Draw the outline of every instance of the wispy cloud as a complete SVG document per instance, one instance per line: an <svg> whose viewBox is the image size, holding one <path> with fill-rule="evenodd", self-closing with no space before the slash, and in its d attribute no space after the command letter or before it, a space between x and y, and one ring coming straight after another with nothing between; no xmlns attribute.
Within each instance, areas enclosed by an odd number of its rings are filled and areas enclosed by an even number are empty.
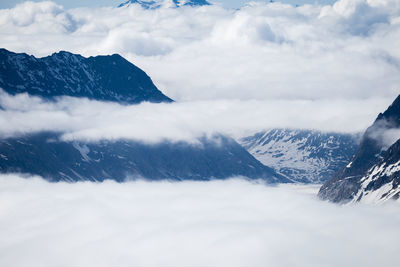
<svg viewBox="0 0 400 267"><path fill-rule="evenodd" d="M373 126L369 128L367 132L366 131L367 137L374 139L378 142L378 145L383 149L381 150L386 150L393 144L398 140L400 139L400 129L397 124L392 121L382 120L378 120L380 121L375 122Z"/></svg>
<svg viewBox="0 0 400 267"><path fill-rule="evenodd" d="M268 101L246 100L248 101L233 100L196 101L161 104L145 103L127 106L115 103L95 101L80 98L64 97L60 98L55 101L46 101L42 99L24 94L12 96L0 91L0 137L7 137L23 134L45 131L62 132L64 140L73 140L96 141L104 139L130 139L153 143L165 140L194 142L199 137L206 135L211 136L216 133L226 134L235 137L239 137L245 134L269 128L298 128L319 129L324 131L357 132L364 130L365 125L370 124L370 118L380 111L374 107L378 100L318 101L292 100ZM360 106L368 107L367 112L358 108ZM352 114L351 121L346 115Z"/></svg>

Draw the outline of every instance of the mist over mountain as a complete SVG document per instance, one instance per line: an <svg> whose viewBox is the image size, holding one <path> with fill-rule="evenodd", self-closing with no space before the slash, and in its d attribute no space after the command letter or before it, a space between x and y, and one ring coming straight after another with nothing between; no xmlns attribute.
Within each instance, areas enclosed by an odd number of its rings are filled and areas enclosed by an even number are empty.
<svg viewBox="0 0 400 267"><path fill-rule="evenodd" d="M221 179L239 175L251 178L261 178L270 183L295 181L306 183L322 183L349 160L357 145L357 138L350 134L333 134L307 130L290 130L276 129L240 139L243 148L231 138L218 134L217 141L212 135L219 132L218 128L210 128L202 123L191 129L187 119L169 128L171 123L182 120L174 113L165 116L163 124L155 122L149 125L146 121L155 115L147 110L139 115L138 110L117 105L136 104L143 102L168 103L172 100L160 92L145 73L119 55L91 57L87 58L67 52L60 52L41 58L15 53L2 49L1 56L0 82L7 95L1 96L0 103L6 116L15 117L14 123L2 130L0 169L4 173L19 172L40 175L51 181L78 181L82 180L101 181L108 179L122 181L130 177L141 177L149 179L200 180ZM392 131L389 137L387 128L396 128L392 120L377 123L380 131L384 127L384 139L378 130L368 131L368 137L382 147L394 137ZM80 102L79 98L116 102L113 106L105 105L100 102ZM31 119L41 118L40 122L29 122L24 117L35 112ZM31 95L56 101L48 103L35 100ZM53 112L64 114L55 125ZM148 118L143 120L131 120L130 116ZM79 108L81 104L88 106L87 110ZM90 106L100 111L92 112ZM377 152L368 148L369 154ZM25 97L20 93L29 93ZM67 96L73 99L63 100ZM102 113L101 109L109 110Z"/></svg>
<svg viewBox="0 0 400 267"><path fill-rule="evenodd" d="M391 139L396 141L400 139L399 131L400 123L400 96L398 96L385 112L379 114L375 121L364 133L357 151L348 164L331 177L321 188L318 195L322 199L340 203L354 201L362 201L368 198L372 202L377 202L386 200L391 198L398 199L399 184L400 178L398 170L399 158L399 143L388 143L388 132ZM397 137L392 135L397 133Z"/></svg>
<svg viewBox="0 0 400 267"><path fill-rule="evenodd" d="M252 155L265 165L272 167L280 173L298 182L309 183L321 183L325 181L329 178L345 164L349 161L357 149L359 136L355 134L332 133L313 130L285 129L270 129L272 130L263 131L247 137L241 138L239 141Z"/></svg>
<svg viewBox="0 0 400 267"><path fill-rule="evenodd" d="M161 142L157 144L144 144L140 142L125 140L88 143L75 141L71 142L62 141L56 133L41 133L17 138L0 139L0 173L27 173L41 176L50 181L66 181L70 182L83 181L103 181L108 179L120 182L141 178L151 180L204 180L229 178L235 176L241 176L256 179L262 179L269 183L284 182L290 182L289 180L278 174L274 170L263 165L232 139L222 136L216 136L212 138L201 138L197 144Z"/></svg>
<svg viewBox="0 0 400 267"><path fill-rule="evenodd" d="M44 58L37 58L23 54L18 54L2 49L0 55L0 84L6 91L5 98L1 98L0 105L4 112L14 109L22 119L21 126L26 125L29 119L23 118L32 113L32 109L17 111L23 101L28 108L30 104L40 103L39 112L32 117L34 125L38 126L42 120L44 127L24 127L18 131L4 135L0 141L0 171L4 173L27 173L41 176L51 181L102 181L109 179L121 182L131 179L143 178L153 180L167 179L178 180L199 180L222 179L234 176L242 176L254 179L262 179L270 183L291 181L276 173L273 169L263 165L231 138L221 135L206 136L194 138L192 143L178 138L174 142L161 138L151 144L135 139L128 139L114 135L111 140L103 137L96 140L66 140L63 136L69 130L59 126L46 130L46 124L55 125L54 113L49 107L57 104L65 97L73 97L77 102L81 98L89 107L91 102L85 99L96 100L92 108L112 107L111 120L118 121L126 133L147 130L144 125L126 125L131 122L124 119L122 110L131 108L125 104L137 104L143 101L159 103L173 101L160 92L144 72L118 55L85 58L68 52L60 52ZM68 115L86 113L82 122L74 116L65 126L73 128L88 125L94 120L93 112L90 108L86 110L67 112ZM61 104L61 110L67 110L74 105L72 101ZM152 129L162 133L165 129L156 126ZM98 100L116 102L116 104L99 103ZM44 123L46 110L50 118ZM100 115L99 120L104 124L105 117ZM13 108L12 102L16 100L18 105ZM47 104L43 99L55 100ZM106 123L105 128L116 127ZM31 95L41 97L34 100ZM130 112L128 116L139 116ZM93 131L90 126L86 131Z"/></svg>

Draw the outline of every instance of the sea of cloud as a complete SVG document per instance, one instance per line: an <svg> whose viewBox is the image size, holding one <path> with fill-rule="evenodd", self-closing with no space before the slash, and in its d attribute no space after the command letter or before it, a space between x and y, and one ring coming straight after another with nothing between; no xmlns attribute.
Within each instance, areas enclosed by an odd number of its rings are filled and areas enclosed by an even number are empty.
<svg viewBox="0 0 400 267"><path fill-rule="evenodd" d="M237 178L224 181L200 182L153 182L139 181L120 184L111 181L102 183L49 183L39 178L24 179L17 175L0 175L0 265L17 267L78 266L232 266L392 266L398 249L398 243L400 216L398 203L390 203L380 206L367 206L361 205L339 206L317 200L315 195L317 186L286 185L271 187Z"/></svg>
<svg viewBox="0 0 400 267"><path fill-rule="evenodd" d="M155 10L145 10L136 5L120 8L111 7L66 9L52 2L26 2L11 9L0 10L0 46L14 51L31 53L37 56L45 56L59 50L67 50L87 56L91 55L119 53L145 70L166 94L176 100L255 99L259 100L294 99L318 100L322 99L381 98L389 102L399 93L400 75L400 3L396 0L341 0L332 5L305 5L298 7L280 3L266 3L252 2L238 10L224 8L217 5L194 8L162 8Z"/></svg>
<svg viewBox="0 0 400 267"><path fill-rule="evenodd" d="M308 5L296 7L279 3L251 3L239 10L227 9L217 6L172 9L144 10L134 5L124 8L90 8L66 9L52 2L26 2L11 9L0 10L0 46L13 51L45 56L62 49L87 56L119 53L146 71L161 90L177 102L169 104L144 103L130 106L66 97L50 102L24 94L12 96L0 91L0 137L6 137L41 131L60 131L65 140L135 139L147 142L193 140L202 135L218 132L239 137L245 132L269 128L310 128L328 131L356 132L364 130L399 94L400 74L400 2L396 0L340 0L334 6ZM398 203L387 203L379 207L359 205L339 206L317 200L315 186L284 185L272 187L238 178L225 181L172 183L137 181L120 184L109 181L102 183L49 183L38 177L11 175L0 175L0 266L234 266L391 266L397 254L400 216Z"/></svg>
<svg viewBox="0 0 400 267"><path fill-rule="evenodd" d="M104 125L113 125L113 115L121 112L124 118L131 117L131 126L115 126L115 131L104 129L103 136L111 136L138 125L145 128L135 127L136 134L147 133L146 127L158 127L159 134L166 132L165 138L170 139L169 132L177 139L187 138L168 129L172 127L189 130L184 135L191 136L201 128L204 132L215 131L230 132L238 135L243 129L254 131L272 127L311 128L331 131L350 132L361 131L371 124L378 113L384 110L399 93L400 77L400 3L396 0L341 0L332 5L305 5L298 7L280 3L268 3L252 2L238 10L224 8L217 5L194 8L189 7L146 10L135 4L122 8L111 7L66 9L52 2L26 2L9 9L0 9L0 46L18 52L25 52L39 56L44 56L60 50L66 50L86 56L119 53L146 71L164 93L178 102L172 105L156 105L145 104L135 107L126 107L90 102L90 108L101 107L112 111L109 116L100 110L91 111L77 105L54 113L62 117L60 121L53 121L49 127L74 128L74 133L83 136L97 136L91 130L98 127L100 117L104 118ZM31 117L26 109L22 118L20 113L2 132L15 132L13 126L25 128L16 131L41 128L45 124L37 120L38 126L27 122L28 127L23 126L22 120ZM75 126L64 126L67 117L85 111L96 119L82 129L79 117L69 122L76 122ZM1 115L13 116L18 114L12 111ZM43 113L44 123L50 117ZM57 111L57 105L50 106L53 111ZM59 105L65 105L66 100L61 100ZM154 140L151 133L149 139Z"/></svg>

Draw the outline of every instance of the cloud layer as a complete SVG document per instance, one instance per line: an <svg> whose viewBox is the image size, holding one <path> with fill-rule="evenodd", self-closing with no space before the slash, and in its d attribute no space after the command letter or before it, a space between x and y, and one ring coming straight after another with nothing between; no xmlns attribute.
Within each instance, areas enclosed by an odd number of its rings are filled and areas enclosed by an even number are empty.
<svg viewBox="0 0 400 267"><path fill-rule="evenodd" d="M0 266L86 266L255 266L346 266L350 263L354 266L390 266L397 252L400 220L398 203L389 203L383 206L338 206L316 200L316 187L287 186L271 187L236 179L227 181L170 183L166 182L134 182L119 184L113 182L68 184L64 183L51 184L39 179L22 179L15 175L1 175L0 180L0 236Z"/></svg>
<svg viewBox="0 0 400 267"><path fill-rule="evenodd" d="M82 101L89 106L85 109L78 100L63 100L54 105L41 103L28 101L26 110L2 112L2 134L41 129L60 130L70 133L67 138L82 137L90 139L123 137L140 139L145 135L147 140L172 139L189 139L202 133L219 132L240 135L244 130L255 131L272 127L313 128L328 131L360 132L372 123L377 114L386 109L400 91L400 3L396 0L340 0L332 6L306 5L299 7L277 3L250 3L239 10L225 9L219 6L168 8L145 10L136 5L123 8L90 8L66 9L52 2L26 2L11 9L0 10L0 46L16 51L32 53L38 56L44 56L59 50L67 50L85 55L120 53L146 71L165 94L180 103L171 105L156 105L145 104L135 107L121 107L116 105ZM32 114L42 116L43 123ZM118 114L128 125L117 119Z"/></svg>
<svg viewBox="0 0 400 267"><path fill-rule="evenodd" d="M64 140L77 140L90 141L124 139L131 139L145 142L154 143L166 140L195 142L197 138L206 135L211 136L216 133L226 134L236 138L267 128L299 128L318 129L326 131L358 132L364 130L365 125L370 124L370 118L378 114L377 100L321 101L291 100L269 101L248 100L248 101L230 100L196 101L161 104L144 103L137 105L126 106L115 103L95 101L82 98L63 97L51 102L24 94L12 96L0 90L0 137L10 137L15 135L45 131L62 132ZM352 114L353 121L348 120L346 114ZM366 107L367 111L358 109L358 105Z"/></svg>
<svg viewBox="0 0 400 267"><path fill-rule="evenodd" d="M144 10L135 4L124 8L83 8L67 10L51 2L27 2L12 9L0 10L0 45L9 49L44 56L59 50L67 50L88 55L119 53L145 69L167 95L177 100L252 99L308 99L379 98L392 99L399 93L400 75L400 53L397 45L400 41L400 3L396 0L341 0L332 6L306 5L299 7L277 3L251 3L239 10L231 10L216 6L208 6L197 8L186 7L177 9L163 8L156 10Z"/></svg>

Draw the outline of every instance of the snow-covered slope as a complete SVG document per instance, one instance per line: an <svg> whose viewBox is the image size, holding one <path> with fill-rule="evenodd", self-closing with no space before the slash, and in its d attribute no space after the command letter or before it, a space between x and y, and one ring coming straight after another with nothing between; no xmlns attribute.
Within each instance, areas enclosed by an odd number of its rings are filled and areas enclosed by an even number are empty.
<svg viewBox="0 0 400 267"><path fill-rule="evenodd" d="M360 201L366 203L379 203L384 202L390 199L398 200L400 196L400 139L388 149L384 154L382 159L371 167L367 172L360 180L360 188L353 198L352 202Z"/></svg>
<svg viewBox="0 0 400 267"><path fill-rule="evenodd" d="M352 202L360 201L366 203L379 203L384 202L390 199L394 199L395 200L399 199L400 191L399 183L400 171L400 160L394 164L387 165L385 162L380 165L374 166L361 180L361 187L355 196ZM391 180L384 183L381 183L383 179ZM380 186L374 187L375 184L379 184Z"/></svg>
<svg viewBox="0 0 400 267"><path fill-rule="evenodd" d="M239 141L249 152L265 165L273 168L280 173L297 181L302 182L321 183L327 179L335 172L347 163L357 148L358 143L358 135L334 133L328 133L312 130L276 129L271 129L248 137L242 138Z"/></svg>

